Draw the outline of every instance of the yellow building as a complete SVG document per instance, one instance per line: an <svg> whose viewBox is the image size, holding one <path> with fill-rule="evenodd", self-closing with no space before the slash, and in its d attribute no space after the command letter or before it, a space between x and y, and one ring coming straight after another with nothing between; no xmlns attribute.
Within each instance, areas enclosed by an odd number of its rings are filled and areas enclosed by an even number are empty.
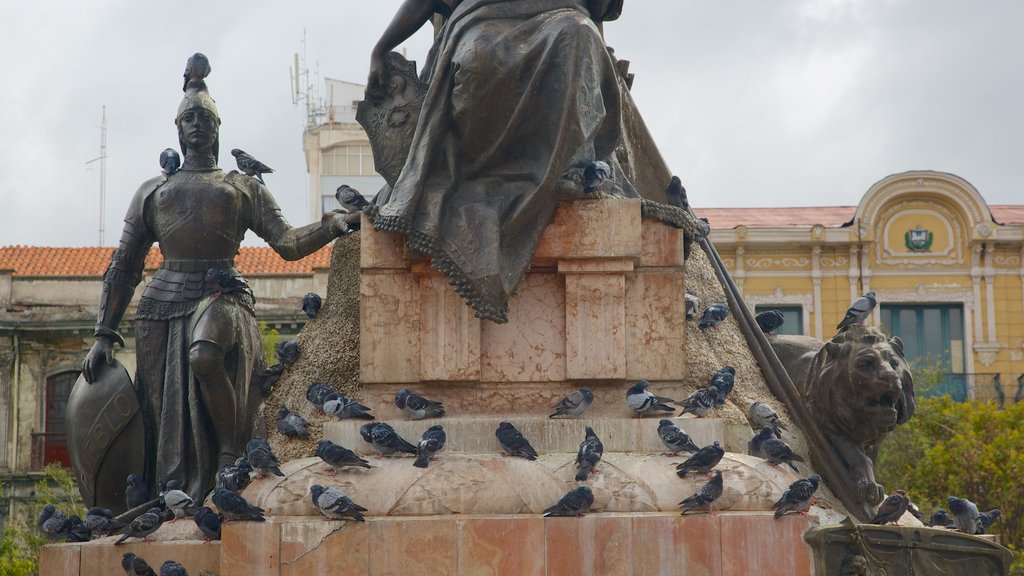
<svg viewBox="0 0 1024 576"><path fill-rule="evenodd" d="M852 301L865 292L874 291L878 301L872 323L903 339L908 359L915 365L938 367L944 375L937 392L952 394L954 398L1016 402L1024 398L1024 205L988 205L972 184L950 173L914 171L888 176L870 187L857 206L797 208L712 208L695 210L710 221L713 241L750 307L758 311L779 307L787 318L783 332L829 339Z"/></svg>

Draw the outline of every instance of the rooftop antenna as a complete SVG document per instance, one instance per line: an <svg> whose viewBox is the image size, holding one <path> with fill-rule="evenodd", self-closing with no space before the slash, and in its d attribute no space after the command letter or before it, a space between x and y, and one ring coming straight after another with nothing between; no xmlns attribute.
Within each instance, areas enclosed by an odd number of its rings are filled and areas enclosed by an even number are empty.
<svg viewBox="0 0 1024 576"><path fill-rule="evenodd" d="M99 246L105 246L105 216L106 194L105 190L106 186L106 169L107 147L106 143L107 135L107 127L104 104L102 108L102 112L100 128L100 156L86 162L86 165L99 161L100 165L99 214Z"/></svg>
<svg viewBox="0 0 1024 576"><path fill-rule="evenodd" d="M290 80L292 88L292 97L293 105L298 106L303 103L306 109L306 128L312 128L322 123L327 113L324 104L320 98L318 92L319 75L317 69L311 75L306 63L306 33L304 29L302 39L302 53L301 60L299 53L294 53L294 64L290 68Z"/></svg>

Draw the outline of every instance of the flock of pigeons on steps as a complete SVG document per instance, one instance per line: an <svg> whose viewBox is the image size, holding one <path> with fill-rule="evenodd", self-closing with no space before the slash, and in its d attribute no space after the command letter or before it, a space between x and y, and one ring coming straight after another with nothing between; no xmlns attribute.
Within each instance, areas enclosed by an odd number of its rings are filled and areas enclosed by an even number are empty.
<svg viewBox="0 0 1024 576"><path fill-rule="evenodd" d="M156 503L126 525L105 508L91 507L84 520L47 505L39 516L38 526L49 539L82 542L97 536L120 534L117 545L132 537L145 540L165 522L191 516L207 541L219 539L223 521L264 521L264 510L247 502L240 492L252 481L252 474L284 476L267 439L255 438L247 443L245 456L220 469L211 499L218 511L194 503L176 480L161 481L158 499L150 501L145 479L134 473L127 478L126 503L129 509ZM445 445L447 437L442 425L429 426L416 445L405 440L387 423L375 421L370 408L324 384L313 381L307 388L306 398L318 411L343 419L365 419L359 434L379 455L414 455L413 465L425 469ZM726 452L718 441L700 448L672 419L660 418L657 432L670 457L686 451L691 456L675 466L676 474L684 479L689 473L706 474L710 481L679 503L683 514L702 507L710 515L723 492L723 471L717 467ZM651 393L648 381L640 380L625 392L626 405L638 418L675 413L675 405L683 407L679 415L690 413L701 419L724 404L734 385L737 370L728 365L715 372L708 384L681 402ZM872 523L879 524L895 523L908 510L930 526L953 528L968 534L981 534L1001 516L998 509L982 513L972 501L951 496L946 500L950 510L938 509L926 520L903 490L897 490L882 502ZM776 412L764 402L754 402L748 407L747 418L755 432L748 444L748 453L799 472L794 462L805 462L781 437L785 428ZM309 498L314 506L327 518L364 522L367 509L354 502L337 487L312 485ZM795 480L772 506L776 520L789 513L807 514L821 479L817 474ZM372 468L370 462L343 446L323 438L317 443L316 454L328 467L326 473L332 476L341 468ZM595 473L603 455L603 444L592 427L587 426L575 460L575 481L583 483ZM446 414L443 405L404 388L395 395L394 404L409 419L441 418ZM591 488L584 484L571 490L543 512L544 516L581 516L590 511L595 499ZM494 433L502 450L509 455L536 461L538 454L527 438L511 422L501 422ZM588 388L580 388L558 402L549 418L582 416L596 398ZM282 403L275 420L277 430L287 438L310 438L308 421ZM841 331L868 318L878 302L870 291L854 302L837 328ZM279 376L285 366L295 362L302 352L297 343L289 340L276 347L280 364L267 370ZM715 327L728 317L727 305L713 302L704 310L699 327L702 331ZM121 563L128 576L155 574L142 558L126 552ZM782 314L774 310L757 315L757 323L767 335L782 325ZM183 567L172 560L161 565L160 576L188 576ZM309 293L303 300L303 308L312 319L320 308L321 298ZM694 317L700 302L687 293L687 318Z"/></svg>

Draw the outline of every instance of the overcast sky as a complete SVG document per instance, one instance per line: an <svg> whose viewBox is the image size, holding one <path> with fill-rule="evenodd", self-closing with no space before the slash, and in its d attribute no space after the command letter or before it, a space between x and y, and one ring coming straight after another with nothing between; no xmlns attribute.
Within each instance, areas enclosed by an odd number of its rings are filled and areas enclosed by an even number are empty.
<svg viewBox="0 0 1024 576"><path fill-rule="evenodd" d="M991 204L1024 203L1024 2L1017 0L956 1L944 0L627 0L622 19L606 25L606 39L636 75L632 94L670 167L682 177L697 207L854 205L874 182L892 173L921 169L951 172L970 181ZM209 56L214 70L208 82L221 112L221 166L234 169L230 148L242 147L278 171L266 180L292 224L305 224L307 179L301 145L305 110L292 106L289 67L304 45L309 70L323 76L364 83L369 52L400 0L281 1L277 0L143 2L132 0L0 2L0 47L8 60L0 98L0 244L95 246L99 239L99 168L87 162L99 155L101 107L106 106L108 132L106 245L116 244L129 199L141 182L159 173L158 152L177 143L173 119L181 96L182 72L187 56L199 50ZM423 32L406 44L409 57L422 62L430 41Z"/></svg>

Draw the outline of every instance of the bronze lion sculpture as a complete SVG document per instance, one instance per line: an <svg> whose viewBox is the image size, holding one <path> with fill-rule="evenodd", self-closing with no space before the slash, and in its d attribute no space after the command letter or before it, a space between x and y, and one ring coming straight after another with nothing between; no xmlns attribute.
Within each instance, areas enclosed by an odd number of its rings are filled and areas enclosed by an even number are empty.
<svg viewBox="0 0 1024 576"><path fill-rule="evenodd" d="M801 388L802 397L818 428L840 456L862 499L873 506L884 498L883 488L875 482L873 468L880 444L887 434L913 416L915 405L912 375L904 358L903 342L898 338L890 338L875 328L856 325L825 342L813 338L798 336L779 336L769 339L795 385Z"/></svg>

